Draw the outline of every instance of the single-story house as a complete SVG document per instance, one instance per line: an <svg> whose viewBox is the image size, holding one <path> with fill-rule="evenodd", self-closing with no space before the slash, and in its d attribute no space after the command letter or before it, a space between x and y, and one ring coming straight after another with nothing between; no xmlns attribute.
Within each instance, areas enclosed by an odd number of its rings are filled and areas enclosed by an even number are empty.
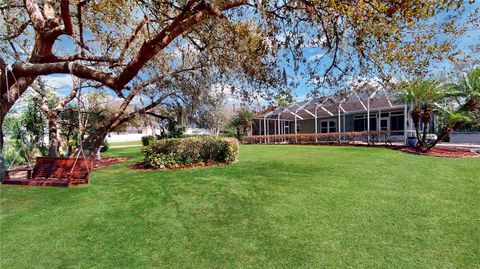
<svg viewBox="0 0 480 269"><path fill-rule="evenodd" d="M344 132L381 131L387 132L390 141L407 141L407 136L414 136L413 125L409 116L411 107L402 101L389 95L385 90L380 88L374 91L354 91L348 94L338 94L292 103L257 115L252 126L252 135L310 134ZM432 131L435 123L435 118L429 127Z"/></svg>

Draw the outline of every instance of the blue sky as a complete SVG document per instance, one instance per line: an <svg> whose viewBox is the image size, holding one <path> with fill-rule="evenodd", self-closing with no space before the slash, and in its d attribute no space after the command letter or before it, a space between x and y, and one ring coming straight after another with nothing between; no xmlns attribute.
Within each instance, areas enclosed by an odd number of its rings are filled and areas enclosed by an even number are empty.
<svg viewBox="0 0 480 269"><path fill-rule="evenodd" d="M298 86L292 89L296 99L300 100L305 98L307 94L311 91L312 87L307 78L300 76L300 75L305 69L305 65L300 63L298 72L295 73L291 65L283 64L285 65L280 68L285 69L290 82L293 80L298 82ZM59 89L61 94L64 94L70 90L72 86L70 75L60 74L55 74L47 77L43 77L51 87ZM480 43L480 29L472 29L467 31L465 35L461 37L457 40L458 48L466 53L470 52L468 46ZM70 53L73 47L73 44L70 38L65 38L65 37L58 41L55 49L62 53ZM302 50L306 59L313 57L321 52L318 48L307 47ZM448 62L444 62L441 66L431 67L431 73L434 74L441 72L444 68L448 68L452 65ZM466 5L467 10L466 14L474 11L475 9L480 8L480 2Z"/></svg>
<svg viewBox="0 0 480 269"><path fill-rule="evenodd" d="M462 50L464 54L471 54L470 46L476 44L480 44L480 29L470 25L471 26L466 26L469 28L463 36L459 37L456 41L457 45L457 49ZM312 88L311 84L309 83L308 79L298 76L298 73L304 70L304 65L301 65L299 72L296 74L291 66L285 65L285 69L287 74L290 78L295 78L299 80L299 85L293 89L292 89L295 95L297 100L301 100L305 98L311 92ZM447 61L443 61L440 65L430 67L430 73L434 76L439 75L445 70L449 70L452 66L451 62ZM466 11L461 21L458 21L464 23L468 15L476 11L480 8L480 1L476 1L475 3L471 4L465 4ZM303 50L305 57L307 59L321 53L322 52L315 48L306 48ZM442 20L444 15L438 17L438 19ZM480 58L480 55L475 56ZM441 39L441 35L439 38Z"/></svg>

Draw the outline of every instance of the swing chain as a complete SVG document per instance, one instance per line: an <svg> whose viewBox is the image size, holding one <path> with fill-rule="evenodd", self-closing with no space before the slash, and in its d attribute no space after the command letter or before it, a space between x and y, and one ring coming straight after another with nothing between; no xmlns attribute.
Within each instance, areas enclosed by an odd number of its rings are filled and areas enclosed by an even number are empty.
<svg viewBox="0 0 480 269"><path fill-rule="evenodd" d="M82 134L83 130L81 114L81 106L83 103L81 99L81 85L79 85L78 79L73 73L73 66L74 62L69 62L68 65L69 72L71 76L72 80L73 87L80 87L78 91L77 99L78 105L78 112L79 130L78 139L80 143L79 145L79 149L76 154L74 164L73 164L71 169L70 174L73 173L75 167L81 154L85 164L87 171L90 172L90 168L88 165L86 157L84 151L83 147Z"/></svg>

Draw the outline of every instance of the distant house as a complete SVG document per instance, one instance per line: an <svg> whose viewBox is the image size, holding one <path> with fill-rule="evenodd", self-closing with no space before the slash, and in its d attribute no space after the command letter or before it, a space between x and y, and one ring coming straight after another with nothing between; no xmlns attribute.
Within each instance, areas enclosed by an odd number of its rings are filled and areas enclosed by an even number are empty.
<svg viewBox="0 0 480 269"><path fill-rule="evenodd" d="M259 114L256 118L252 127L252 135L300 134L329 133L342 132L383 131L387 132L391 141L406 141L408 136L413 135L413 127L409 115L411 109L409 105L402 102L391 97L383 90L378 90L373 92L363 91L353 92L346 96L334 95L297 102L280 107L268 112ZM429 127L433 130L435 119Z"/></svg>
<svg viewBox="0 0 480 269"><path fill-rule="evenodd" d="M210 135L212 134L211 130L210 130L206 128L201 128L193 126L190 126L185 129L185 134L188 135Z"/></svg>
<svg viewBox="0 0 480 269"><path fill-rule="evenodd" d="M136 127L128 126L124 132L110 132L107 137L106 140L109 142L123 142L136 141L140 141L143 136L153 135L154 133L159 134L159 130L158 129L154 131L150 126L144 126Z"/></svg>
<svg viewBox="0 0 480 269"><path fill-rule="evenodd" d="M154 129L150 126L146 126L134 127L128 126L124 132L110 132L106 138L108 142L123 142L136 141L140 141L143 136L147 136L155 134L158 135L160 134L160 128L156 128ZM211 134L210 130L204 128L190 127L185 128L185 134L190 135L209 135Z"/></svg>

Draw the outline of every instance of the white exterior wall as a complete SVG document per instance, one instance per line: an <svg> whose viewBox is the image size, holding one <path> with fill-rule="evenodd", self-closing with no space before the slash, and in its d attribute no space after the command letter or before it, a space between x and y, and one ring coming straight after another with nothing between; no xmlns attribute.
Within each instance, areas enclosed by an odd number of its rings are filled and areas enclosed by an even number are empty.
<svg viewBox="0 0 480 269"><path fill-rule="evenodd" d="M140 141L143 136L153 135L153 132L151 128L147 127L141 129L142 133L121 133L113 132L109 133L106 139L109 142L125 142L136 141ZM158 130L157 133L158 135Z"/></svg>
<svg viewBox="0 0 480 269"><path fill-rule="evenodd" d="M450 136L450 143L466 143L479 144L480 146L480 132L463 132L465 133L459 132L453 132Z"/></svg>
<svg viewBox="0 0 480 269"><path fill-rule="evenodd" d="M153 130L149 127L145 127L141 129L141 133L121 133L113 132L109 133L109 134L106 139L109 142L121 142L140 141L143 136L146 136L153 135ZM208 129L198 128L186 128L185 133L185 134L190 135L210 135L211 133ZM161 131L157 129L155 134L159 135Z"/></svg>
<svg viewBox="0 0 480 269"><path fill-rule="evenodd" d="M146 134L113 134L115 135L111 135L107 136L106 140L109 142L125 142L136 141L140 141L142 137L148 135Z"/></svg>

